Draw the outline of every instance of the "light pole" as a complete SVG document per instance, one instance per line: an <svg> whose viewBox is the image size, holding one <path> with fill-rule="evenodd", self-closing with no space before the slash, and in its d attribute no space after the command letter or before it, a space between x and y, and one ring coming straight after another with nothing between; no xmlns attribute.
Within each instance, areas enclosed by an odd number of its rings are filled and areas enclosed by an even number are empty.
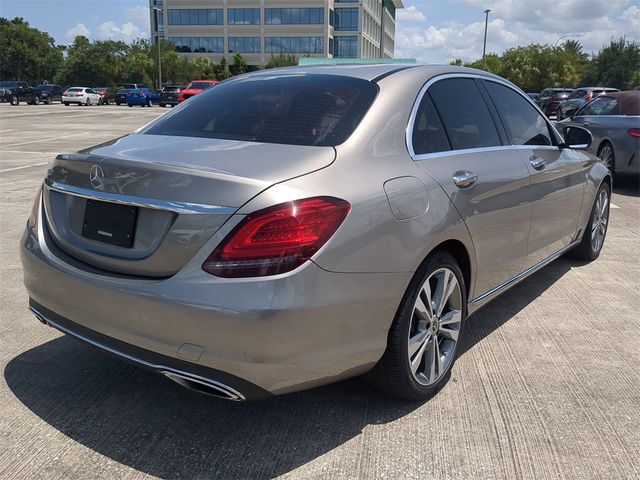
<svg viewBox="0 0 640 480"><path fill-rule="evenodd" d="M486 69L486 58L485 60L486 54L487 33L488 25L488 18L489 12L492 10L488 9L484 11L485 15L485 28L484 33L483 54L483 69L487 70Z"/></svg>
<svg viewBox="0 0 640 480"><path fill-rule="evenodd" d="M155 6L151 8L155 11L156 33L156 40L158 63L158 90L160 90L162 85L161 60L161 56L160 33L159 16L159 12L162 11L162 8Z"/></svg>
<svg viewBox="0 0 640 480"><path fill-rule="evenodd" d="M555 42L554 47L557 47L559 42L563 39L569 37L581 37L581 34L567 34L562 36Z"/></svg>

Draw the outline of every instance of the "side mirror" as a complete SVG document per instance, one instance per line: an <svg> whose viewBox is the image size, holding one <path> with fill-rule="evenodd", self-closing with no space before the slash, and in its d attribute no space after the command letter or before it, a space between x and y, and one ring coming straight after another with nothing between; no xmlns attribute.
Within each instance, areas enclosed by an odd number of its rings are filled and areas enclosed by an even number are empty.
<svg viewBox="0 0 640 480"><path fill-rule="evenodd" d="M563 148L580 149L587 149L591 146L593 139L591 132L585 128L577 126L566 126L563 130L563 134L565 141Z"/></svg>

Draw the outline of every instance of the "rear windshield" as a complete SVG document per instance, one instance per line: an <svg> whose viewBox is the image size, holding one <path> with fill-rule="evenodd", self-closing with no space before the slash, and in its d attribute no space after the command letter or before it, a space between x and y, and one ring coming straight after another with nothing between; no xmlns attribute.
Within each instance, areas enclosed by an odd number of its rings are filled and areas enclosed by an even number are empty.
<svg viewBox="0 0 640 480"><path fill-rule="evenodd" d="M81 88L70 88L66 91L71 92L81 92L85 89Z"/></svg>
<svg viewBox="0 0 640 480"><path fill-rule="evenodd" d="M171 86L169 87L164 87L163 92L175 92L180 90L180 87L176 86Z"/></svg>
<svg viewBox="0 0 640 480"><path fill-rule="evenodd" d="M558 98L563 98L568 96L572 91L573 90L560 90L554 92L553 97Z"/></svg>
<svg viewBox="0 0 640 480"><path fill-rule="evenodd" d="M13 81L3 81L1 82L0 83L0 88L13 87L17 86L17 82Z"/></svg>
<svg viewBox="0 0 640 480"><path fill-rule="evenodd" d="M126 84L121 88L126 89L135 89L138 87L134 84Z"/></svg>
<svg viewBox="0 0 640 480"><path fill-rule="evenodd" d="M214 85L213 83L205 82L191 82L187 88L201 89L205 89L209 88Z"/></svg>
<svg viewBox="0 0 640 480"><path fill-rule="evenodd" d="M264 74L224 82L189 100L184 106L162 117L141 132L147 134L184 136L242 140L269 143L315 146L333 146L343 143L355 129L372 103L379 89L374 83L360 79L335 75L313 74L269 75Z"/></svg>

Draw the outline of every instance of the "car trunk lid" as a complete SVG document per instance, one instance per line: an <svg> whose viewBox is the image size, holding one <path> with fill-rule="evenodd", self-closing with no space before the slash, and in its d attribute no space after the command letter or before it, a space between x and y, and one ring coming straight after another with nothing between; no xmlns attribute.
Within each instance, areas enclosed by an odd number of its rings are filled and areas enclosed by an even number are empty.
<svg viewBox="0 0 640 480"><path fill-rule="evenodd" d="M66 253L95 268L126 275L153 277L167 277L177 272L198 251L238 208L259 193L274 184L328 166L336 158L333 147L308 147L213 139L140 134L133 134L71 155L58 155L45 178L44 204L48 230L56 245Z"/></svg>

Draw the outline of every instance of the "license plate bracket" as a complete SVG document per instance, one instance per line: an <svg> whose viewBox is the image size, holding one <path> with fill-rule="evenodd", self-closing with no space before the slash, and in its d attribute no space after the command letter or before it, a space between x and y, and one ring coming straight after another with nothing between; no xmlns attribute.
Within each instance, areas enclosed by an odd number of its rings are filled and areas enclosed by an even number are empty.
<svg viewBox="0 0 640 480"><path fill-rule="evenodd" d="M82 236L86 238L126 248L131 248L134 240L134 235L138 211L138 207L114 203L92 200L87 200L83 222L82 231Z"/></svg>

